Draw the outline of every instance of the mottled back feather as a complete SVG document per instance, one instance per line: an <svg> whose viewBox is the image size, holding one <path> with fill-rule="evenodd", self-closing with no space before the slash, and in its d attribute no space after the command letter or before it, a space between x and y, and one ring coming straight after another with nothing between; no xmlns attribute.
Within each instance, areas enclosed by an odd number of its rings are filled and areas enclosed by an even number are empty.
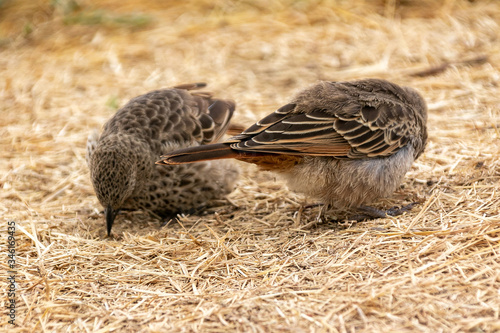
<svg viewBox="0 0 500 333"><path fill-rule="evenodd" d="M183 89L174 88L174 89L157 90L137 97L133 99L117 112L109 122L105 124L101 139L112 133L124 133L132 135L145 141L157 155L164 153L164 145L175 142L182 146L194 144L193 140L198 144L206 144L213 143L220 139L227 129L235 108L235 102L228 100L221 100L213 99L211 94L195 94ZM194 89L198 86L189 85L179 86Z"/></svg>

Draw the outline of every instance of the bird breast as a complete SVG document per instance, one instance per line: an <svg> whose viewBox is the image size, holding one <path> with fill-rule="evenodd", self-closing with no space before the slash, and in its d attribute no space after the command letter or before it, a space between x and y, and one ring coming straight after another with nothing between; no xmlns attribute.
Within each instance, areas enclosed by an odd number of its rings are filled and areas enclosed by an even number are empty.
<svg viewBox="0 0 500 333"><path fill-rule="evenodd" d="M339 208L356 207L383 197L389 196L398 186L414 161L412 145L408 145L389 157L357 159L337 159L329 157L304 157L302 162L287 171L280 172L287 181L290 189L318 199L324 203Z"/></svg>

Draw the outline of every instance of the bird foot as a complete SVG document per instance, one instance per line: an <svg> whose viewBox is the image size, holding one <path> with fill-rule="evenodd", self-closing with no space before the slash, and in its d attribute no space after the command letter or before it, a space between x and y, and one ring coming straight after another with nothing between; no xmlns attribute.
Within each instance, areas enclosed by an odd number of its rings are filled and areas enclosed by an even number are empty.
<svg viewBox="0 0 500 333"><path fill-rule="evenodd" d="M160 228L164 227L168 225L172 222L175 222L175 220L177 217L177 213L175 214L172 213L172 214L165 215L161 217L160 218L161 223L160 224Z"/></svg>
<svg viewBox="0 0 500 333"><path fill-rule="evenodd" d="M367 206L362 206L358 209L363 213L354 215L347 219L358 221L374 219L379 218L385 218L389 216L393 216L392 217L401 215L406 212L410 211L418 202L414 202L402 207L395 206L385 211L373 207Z"/></svg>

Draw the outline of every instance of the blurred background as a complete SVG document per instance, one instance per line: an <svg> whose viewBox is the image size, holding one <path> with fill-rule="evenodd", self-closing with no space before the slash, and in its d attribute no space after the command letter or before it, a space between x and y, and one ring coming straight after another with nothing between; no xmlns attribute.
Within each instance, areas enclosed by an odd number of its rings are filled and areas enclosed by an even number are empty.
<svg viewBox="0 0 500 333"><path fill-rule="evenodd" d="M3 67L1 85L4 96L12 90L30 92L35 100L29 103L30 112L18 112L26 105L6 105L7 110L17 109L16 118L21 115L36 119L43 106L71 109L81 112L89 126L97 125L87 117L99 108L101 115L109 107L113 109L125 103L129 98L149 90L192 81L207 81L211 90L225 92L239 102L239 116L251 118L253 113L268 112L288 99L295 91L319 80L342 80L373 76L410 82L408 75L414 69L441 65L446 62L458 62L492 53L491 45L498 39L497 4L493 1L472 1L454 0L428 1L399 0L356 1L326 0L211 1L107 0L100 1L80 0L0 0L0 54Z"/></svg>

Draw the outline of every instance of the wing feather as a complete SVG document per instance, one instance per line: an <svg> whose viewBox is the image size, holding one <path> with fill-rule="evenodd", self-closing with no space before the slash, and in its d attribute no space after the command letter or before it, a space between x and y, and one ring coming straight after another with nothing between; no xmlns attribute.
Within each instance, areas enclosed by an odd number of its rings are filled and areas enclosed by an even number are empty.
<svg viewBox="0 0 500 333"><path fill-rule="evenodd" d="M247 152L298 155L327 156L342 158L360 158L389 156L407 144L411 135L411 129L406 126L410 112L409 107L393 95L389 98L381 98L377 100L369 100L355 99L357 104L351 104L345 108L338 106L324 109L302 110L303 106L295 104L287 104L250 127L245 131L227 141L233 149Z"/></svg>

